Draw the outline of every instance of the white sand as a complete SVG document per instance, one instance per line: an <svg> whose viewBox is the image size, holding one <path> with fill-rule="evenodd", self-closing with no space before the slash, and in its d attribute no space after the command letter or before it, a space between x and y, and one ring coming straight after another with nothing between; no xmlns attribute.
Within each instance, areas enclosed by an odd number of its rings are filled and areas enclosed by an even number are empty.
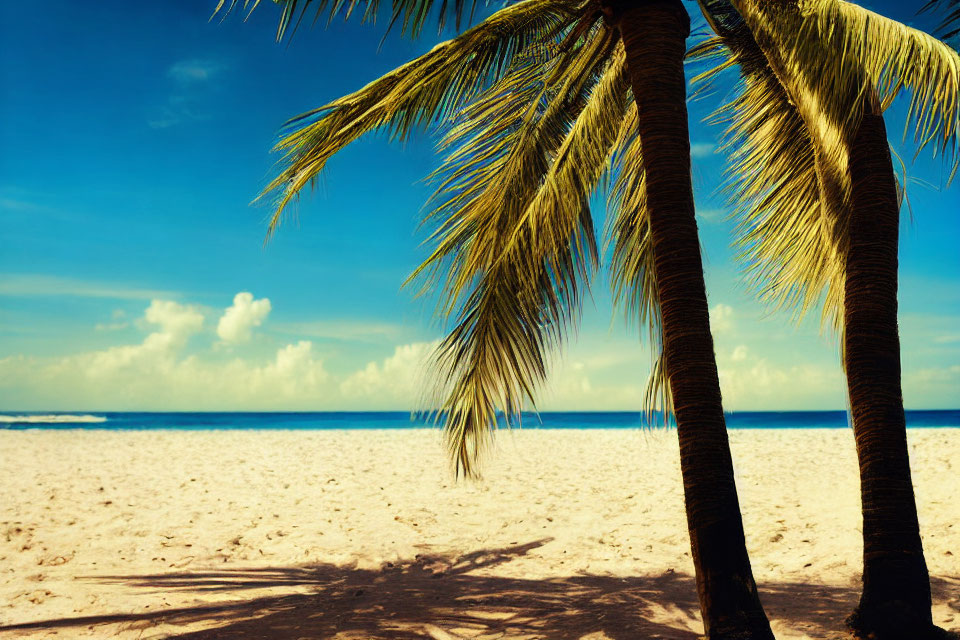
<svg viewBox="0 0 960 640"><path fill-rule="evenodd" d="M501 434L482 483L453 483L435 431L282 432L1 432L0 446L0 638L151 638L191 633L190 638L546 638L575 639L670 638L693 640L701 631L686 533L675 432L527 431ZM750 554L763 601L779 638L838 638L843 619L856 603L861 565L857 468L852 433L845 430L734 431L731 436ZM933 581L936 623L960 630L960 430L911 430L911 456L927 561Z"/></svg>

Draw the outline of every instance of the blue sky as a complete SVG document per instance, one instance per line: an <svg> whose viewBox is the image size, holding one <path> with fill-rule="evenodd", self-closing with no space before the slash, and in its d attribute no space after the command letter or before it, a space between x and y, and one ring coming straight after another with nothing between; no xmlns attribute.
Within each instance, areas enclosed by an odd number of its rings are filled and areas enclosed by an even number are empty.
<svg viewBox="0 0 960 640"><path fill-rule="evenodd" d="M432 307L399 285L425 255L416 226L430 187L422 181L438 163L429 134L395 145L382 136L367 136L330 161L319 191L302 199L298 217L263 247L265 209L248 205L270 175L275 157L267 153L285 119L341 96L431 48L438 41L432 31L416 42L391 34L380 47L384 24L340 23L300 31L289 45L274 43L276 9L267 2L248 20L209 21L215 0L141 3L99 1L0 4L0 218L3 226L0 259L0 409L406 409L417 402L419 364L443 330L431 317ZM715 152L719 129L702 123L716 102L707 99L690 104L694 179L725 404L729 410L843 408L845 393L834 339L821 335L815 318L798 327L754 302L732 262L730 223L716 190L722 182L723 158ZM913 220L904 214L901 248L901 308L905 401L910 408L955 407L960 387L960 258L957 251L959 187L942 188L948 171L926 151L909 168ZM637 409L651 358L637 331L614 315L604 273L599 274L578 335L557 361L542 409ZM914 149L899 142L904 110L900 104L888 115L888 127L900 153L909 161ZM890 16L928 28L932 19L918 20L893 1L870 3Z"/></svg>

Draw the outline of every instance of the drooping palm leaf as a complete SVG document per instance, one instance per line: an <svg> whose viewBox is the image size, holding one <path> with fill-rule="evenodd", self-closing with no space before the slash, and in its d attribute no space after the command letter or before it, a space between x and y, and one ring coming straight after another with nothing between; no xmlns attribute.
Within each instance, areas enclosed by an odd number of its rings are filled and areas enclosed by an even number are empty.
<svg viewBox="0 0 960 640"><path fill-rule="evenodd" d="M439 221L433 238L438 247L418 272L431 283L442 284L444 314L459 307L456 324L439 349L437 359L439 403L433 404L444 422L446 435L458 473L476 474L477 461L501 412L511 424L525 406L535 406L534 390L545 380L549 352L560 344L578 313L580 297L598 260L588 198L599 180L624 111L628 89L621 52L610 57L609 37L598 29L571 55L559 53L536 89L518 99L527 106L520 110L496 87L469 108L445 141L450 153L438 173L441 184L432 218ZM519 93L514 82L510 96Z"/></svg>
<svg viewBox="0 0 960 640"><path fill-rule="evenodd" d="M799 108L790 99L746 25L729 24L730 28L716 28L722 37L707 41L690 52L692 58L717 60L715 67L694 79L695 84L704 83L726 68L736 65L742 76L731 100L715 112L715 120L727 124L723 148L729 157L727 192L738 222L737 242L749 281L758 287L759 296L774 307L794 309L796 319L823 300L823 322L839 330L842 314L843 272L833 231L845 229L848 197L821 188L821 176L830 170L817 167L818 160L825 164L838 154L821 152L818 157L817 143L806 124ZM823 203L833 195L834 199L827 208ZM834 183L849 188L842 178Z"/></svg>
<svg viewBox="0 0 960 640"><path fill-rule="evenodd" d="M824 323L841 330L844 256L848 243L850 181L847 163L859 112L871 93L889 101L903 87L890 84L891 78L911 67L902 59L880 73L871 58L880 48L841 32L842 28L856 28L856 19L827 23L836 12L845 12L869 22L858 6L832 0L799 1L791 7L777 2L777 8L754 0L702 0L701 5L721 39L700 46L697 56L719 56L720 63L700 80L738 64L742 78L738 94L717 115L728 124L726 147L731 158L729 193L739 219L738 240L751 280L760 286L760 295L778 307L793 307L798 317L822 301ZM912 112L921 145L934 142L935 148L954 156L959 107L956 101L956 74L940 89L925 87L917 76L902 84L915 88ZM940 71L948 76L957 58L941 42L885 19L884 30L873 25L863 38L906 37L906 49L930 47L916 57L941 63ZM808 67L813 49L793 51L786 48L811 39L820 43L815 67ZM746 10L739 21L735 5Z"/></svg>
<svg viewBox="0 0 960 640"><path fill-rule="evenodd" d="M276 230L285 209L304 187L313 183L330 157L365 133L376 130L388 130L393 137L402 139L413 131L453 116L465 104L502 78L514 60L529 49L555 40L557 35L576 20L576 3L570 0L525 0L498 12L479 25L452 40L439 44L428 53L376 80L360 90L291 120L275 149L284 152L278 175L268 184L260 198L273 194L276 200L267 236Z"/></svg>
<svg viewBox="0 0 960 640"><path fill-rule="evenodd" d="M847 228L850 210L851 184L849 165L851 143L859 125L864 96L874 91L870 84L870 77L859 62L845 59L839 47L843 34L821 32L821 25L802 0L778 3L776 8L756 0L730 0L739 10L745 22L736 32L723 35L732 48L747 56L752 74L764 74L762 93L771 95L779 89L777 110L785 109L784 100L794 109L806 133L803 139L810 147L794 147L799 168L799 153L809 156L816 181L806 180L805 185L816 184L818 197L816 206L820 214L818 225L810 217L804 230L799 227L804 221L790 218L788 210L776 220L781 224L771 230L796 229L811 241L783 245L761 230L749 240L761 247L769 243L772 250L786 250L783 255L767 254L785 267L777 272L780 281L758 278L780 297L778 304L795 304L800 316L816 302L824 286L828 286L823 318L839 329L842 297L842 268L849 243ZM799 34L816 42L822 48L817 70L809 68L810 60L804 60L806 41L801 47ZM758 154L753 162L765 162Z"/></svg>
<svg viewBox="0 0 960 640"><path fill-rule="evenodd" d="M863 106L851 100L851 96L864 95L871 88L884 106L889 105L900 91L907 90L910 95L909 121L919 148L931 145L935 153L943 153L957 168L957 135L960 128L960 58L956 51L932 36L870 11L856 4L839 0L799 0L797 12L778 3L749 0L731 0L758 40L768 39L768 45L760 43L765 51L779 50L792 76L802 80L804 97L816 101L824 123L848 134L859 126Z"/></svg>
<svg viewBox="0 0 960 640"><path fill-rule="evenodd" d="M448 129L439 149L447 154L441 167L430 177L438 185L424 223L436 225L427 242L436 244L433 252L411 277L427 276L422 280L427 287L439 284L444 293L439 308L442 318L450 314L473 279L491 264L492 256L503 253L535 189L542 182L554 156L601 70L609 40L604 32L598 29L591 38L570 49L547 45L527 51L500 81L463 108Z"/></svg>

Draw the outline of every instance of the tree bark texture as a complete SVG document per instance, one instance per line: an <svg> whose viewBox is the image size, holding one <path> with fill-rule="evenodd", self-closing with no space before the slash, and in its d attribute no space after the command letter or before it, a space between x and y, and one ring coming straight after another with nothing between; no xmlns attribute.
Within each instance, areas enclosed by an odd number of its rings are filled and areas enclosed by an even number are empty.
<svg viewBox="0 0 960 640"><path fill-rule="evenodd" d="M860 468L864 553L863 590L859 606L848 622L863 635L873 633L878 638L922 637L923 628L932 628L929 578L923 553L909 461L901 386L900 348L897 319L897 288L899 209L895 178L883 118L874 98L870 97L851 149L852 206L849 231L850 243L846 262L844 355L853 425Z"/></svg>
<svg viewBox="0 0 960 640"><path fill-rule="evenodd" d="M627 63L639 115L639 136L643 154L650 222L661 308L665 360L673 398L679 440L687 517L699 597L706 634L712 640L740 638L769 639L773 637L758 596L747 553L723 411L708 310L691 185L690 149L683 64L690 19L680 0L622 0L604 7L606 14L619 29L626 49Z"/></svg>

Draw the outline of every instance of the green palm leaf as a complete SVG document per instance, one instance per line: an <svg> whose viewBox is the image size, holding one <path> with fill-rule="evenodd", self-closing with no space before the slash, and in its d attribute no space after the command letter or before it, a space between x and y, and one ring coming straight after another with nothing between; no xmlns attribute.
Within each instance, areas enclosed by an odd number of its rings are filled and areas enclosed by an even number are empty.
<svg viewBox="0 0 960 640"><path fill-rule="evenodd" d="M800 103L809 100L817 104L824 122L847 135L858 127L863 106L851 97L866 95L871 88L885 107L904 89L910 92L909 121L919 148L931 145L935 153L942 153L957 167L957 134L960 127L960 56L950 47L929 35L851 3L840 0L801 0L797 10L784 9L780 4L747 0L731 0L756 37L765 51L779 51L790 74L801 83Z"/></svg>
<svg viewBox="0 0 960 640"><path fill-rule="evenodd" d="M823 323L840 332L843 306L844 258L849 241L847 226L850 209L849 149L862 106L871 94L888 102L905 86L914 91L911 113L921 147L928 143L956 159L954 151L960 106L957 102L957 55L935 39L881 17L882 24L875 24L869 13L850 3L820 0L797 3L797 10L771 8L760 2L705 0L700 4L720 37L695 48L693 56L718 60L716 67L695 80L702 84L733 64L740 68L741 79L736 96L716 113L716 118L728 125L725 145L730 162L728 193L738 219L737 240L748 276L763 298L776 307L792 308L797 319L821 303ZM916 59L892 57L886 67L875 59L893 44L876 45L868 40L885 37L899 41ZM934 66L932 71L919 72L917 66L928 61ZM732 5L743 8L743 18L739 21ZM924 85L943 79L940 88ZM861 29L851 35L842 29ZM816 48L816 66L810 66ZM831 78L817 80L817 73ZM911 77L894 83L893 78Z"/></svg>
<svg viewBox="0 0 960 640"><path fill-rule="evenodd" d="M444 142L450 154L436 176L441 182L430 219L439 225L431 237L438 247L416 273L443 290L442 313L450 314L458 308L456 324L437 352L437 399L432 403L442 420L458 474L476 475L478 460L502 412L509 424L517 421L524 406L535 407L535 391L546 377L549 351L558 346L577 317L581 295L598 260L588 198L601 178L625 108L628 92L622 53L610 56L611 41L605 30L595 29L581 46L555 55L541 68L533 64L528 75L518 69L516 80L510 79L467 108ZM535 90L521 79L534 80Z"/></svg>
<svg viewBox="0 0 960 640"><path fill-rule="evenodd" d="M823 199L832 193L821 189L821 176L828 171L822 168L818 172L816 143L796 105L792 102L746 26L724 33L724 37L711 40L690 51L693 58L718 60L716 66L693 80L699 85L735 63L742 77L733 98L715 113L714 119L727 125L723 148L729 159L727 194L738 221L737 242L748 279L758 290L760 297L775 308L793 308L797 321L818 302L823 302L823 321L838 330L842 316L843 278L839 249L831 230L846 228L848 191L826 207ZM830 156L821 152L822 163Z"/></svg>
<svg viewBox="0 0 960 640"><path fill-rule="evenodd" d="M576 20L576 4L570 0L526 0L498 12L479 25L452 40L439 44L428 53L380 78L358 91L290 120L275 149L284 153L278 174L266 187L260 198L275 197L274 210L268 230L268 238L278 227L285 209L307 184L313 184L329 158L362 135L373 130L385 129L395 138L403 139L413 131L451 117L465 104L502 78L514 60L529 50L555 40L557 35Z"/></svg>
<svg viewBox="0 0 960 640"><path fill-rule="evenodd" d="M328 24L340 14L347 20L355 13L361 13L363 22L376 20L381 6L380 0L273 0L280 6L281 12L276 37L279 42L288 34L292 35L306 17L315 23L325 17ZM473 15L476 5L476 0L468 4L463 0L441 0L437 8L434 0L391 0L391 26L400 21L403 33L415 37L419 36L429 16L435 9L438 22L438 31L442 31L447 21L452 18L458 31L465 13L469 10L469 17ZM214 12L226 14L242 9L248 16L260 5L260 0L219 0Z"/></svg>

